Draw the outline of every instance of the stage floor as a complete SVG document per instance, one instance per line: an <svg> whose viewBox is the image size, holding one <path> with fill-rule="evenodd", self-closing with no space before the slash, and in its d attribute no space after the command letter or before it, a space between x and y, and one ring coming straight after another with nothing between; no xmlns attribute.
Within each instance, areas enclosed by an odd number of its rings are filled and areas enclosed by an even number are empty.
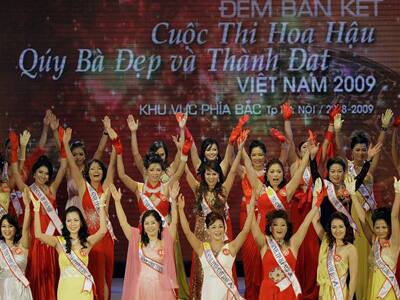
<svg viewBox="0 0 400 300"><path fill-rule="evenodd" d="M121 300L123 282L123 278L113 278L112 289L112 295L111 299L114 300ZM239 291L242 296L244 293L244 279L243 277L239 277L238 279L239 287Z"/></svg>

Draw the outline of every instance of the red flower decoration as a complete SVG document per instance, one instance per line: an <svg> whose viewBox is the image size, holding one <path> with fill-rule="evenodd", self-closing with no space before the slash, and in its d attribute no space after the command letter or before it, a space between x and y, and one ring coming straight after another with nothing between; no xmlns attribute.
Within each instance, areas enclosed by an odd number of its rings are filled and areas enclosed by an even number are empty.
<svg viewBox="0 0 400 300"><path fill-rule="evenodd" d="M159 248L157 252L160 257L163 257L164 255L164 251L161 247L160 250Z"/></svg>
<svg viewBox="0 0 400 300"><path fill-rule="evenodd" d="M336 254L334 255L334 259L337 263L338 262L342 259L340 255Z"/></svg>
<svg viewBox="0 0 400 300"><path fill-rule="evenodd" d="M231 254L230 250L225 248L224 250L223 248L223 254L226 255L226 256Z"/></svg>

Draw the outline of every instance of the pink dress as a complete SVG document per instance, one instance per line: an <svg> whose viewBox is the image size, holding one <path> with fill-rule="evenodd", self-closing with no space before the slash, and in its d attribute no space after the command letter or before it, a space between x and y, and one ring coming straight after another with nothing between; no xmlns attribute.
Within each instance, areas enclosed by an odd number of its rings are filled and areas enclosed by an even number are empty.
<svg viewBox="0 0 400 300"><path fill-rule="evenodd" d="M162 234L163 240L163 249L158 249L142 248L143 254L150 259L155 261L163 266L163 272L157 271L142 262L139 256L140 236L140 231L136 228L132 227L132 238L129 244L122 296L122 300L132 300L136 299L147 300L175 300L176 296L175 292L178 287L176 281L175 258L172 239L167 229L164 229Z"/></svg>

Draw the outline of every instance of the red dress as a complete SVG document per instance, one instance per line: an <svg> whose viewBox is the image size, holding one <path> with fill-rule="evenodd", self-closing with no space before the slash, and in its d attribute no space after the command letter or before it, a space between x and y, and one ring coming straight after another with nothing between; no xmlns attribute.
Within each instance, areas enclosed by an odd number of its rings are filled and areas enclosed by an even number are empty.
<svg viewBox="0 0 400 300"><path fill-rule="evenodd" d="M155 206L157 210L161 213L163 217L167 217L169 213L170 207L170 203L166 197L161 193L161 187L162 185L160 181L156 186L153 186L148 182L144 184L142 193L150 199L152 195L156 196L159 200L159 202ZM142 197L140 197L138 202L138 206L140 215L141 215L148 210L146 206L144 205ZM155 204L154 202L153 200L153 204Z"/></svg>
<svg viewBox="0 0 400 300"><path fill-rule="evenodd" d="M262 260L263 270L263 279L261 285L259 297L260 300L294 300L298 299L295 294L292 285L288 286L285 290L281 291L276 285L276 283L283 279L285 275L279 266L274 257L271 250L269 248L264 255ZM294 270L296 266L296 259L290 249L284 254L286 259L292 270Z"/></svg>
<svg viewBox="0 0 400 300"><path fill-rule="evenodd" d="M261 257L257 254L259 250L257 245L254 239L252 234L248 234L244 243L243 244L241 249L242 253L243 264L245 280L245 299L250 300L254 300L258 299L259 292L261 280ZM252 187L246 175L245 175L242 180L243 199L240 206L240 219L239 217L240 229L242 230L246 220L247 216L247 206L250 202L252 191ZM261 182L264 183L264 175L258 177ZM258 210L256 207L255 211L256 219L258 216ZM255 271L259 269L259 272Z"/></svg>
<svg viewBox="0 0 400 300"><path fill-rule="evenodd" d="M40 240L33 238L31 246L29 251L28 262L26 271L26 275L30 283L33 299L37 299L56 300L59 275L58 257L56 249L41 242ZM40 213L41 232L45 232L51 220L41 204ZM47 196L54 208L56 208L56 199L50 192ZM31 221L31 236L35 238L34 231L34 217L32 212ZM58 234L56 230L54 234Z"/></svg>
<svg viewBox="0 0 400 300"><path fill-rule="evenodd" d="M312 225L310 226L303 242L298 252L296 268L295 272L302 289L302 299L313 300L318 300L319 289L316 283L319 251L319 239ZM309 184L305 192L303 188L305 186L301 184L292 199L291 203L291 219L293 226L293 232L297 231L305 217L312 207L312 188Z"/></svg>
<svg viewBox="0 0 400 300"><path fill-rule="evenodd" d="M111 299L111 287L114 263L114 243L110 233L107 231L106 235L92 248L89 254L89 263L88 267L94 278L96 289L95 299L104 300L104 279L108 287L109 299ZM100 226L100 218L98 215L90 197L87 186L85 192L82 198L82 206L84 210L84 215L85 215L89 233L91 235L97 232ZM100 195L103 191L102 186L100 185L97 191Z"/></svg>

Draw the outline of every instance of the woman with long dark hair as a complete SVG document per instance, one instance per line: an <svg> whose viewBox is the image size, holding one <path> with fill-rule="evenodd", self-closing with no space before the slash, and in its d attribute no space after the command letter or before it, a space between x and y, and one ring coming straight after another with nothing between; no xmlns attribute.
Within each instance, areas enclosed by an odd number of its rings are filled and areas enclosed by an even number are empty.
<svg viewBox="0 0 400 300"><path fill-rule="evenodd" d="M374 299L395 300L400 298L400 290L399 285L395 277L397 262L400 250L400 225L399 221L400 199L400 181L394 178L395 199L391 210L388 208L379 208L373 211L372 216L372 229L367 220L367 214L358 201L355 186L355 180L351 176L345 179L346 187L352 199L358 217L362 225L363 231L371 247L369 262L373 262L370 266L371 277L368 283L368 288L367 299Z"/></svg>
<svg viewBox="0 0 400 300"><path fill-rule="evenodd" d="M47 234L52 235L56 234L56 230L61 235L61 221L58 216L57 211L56 193L66 172L67 162L62 151L60 154L61 158L60 167L54 180L52 180L53 176L53 167L48 157L42 156L32 165L32 175L34 179L34 183L28 187L19 172L17 163L14 158L11 162L11 166L16 184L19 190L22 191L29 187L35 198L40 200L41 208L39 212L40 220L38 221L41 225L43 230L47 232ZM56 299L56 291L58 272L57 256L55 250L48 247L35 238L30 249L27 269L26 273L31 285L32 294L34 299L47 299L51 300ZM11 142L12 157L17 157L18 145L18 140L14 138ZM46 264L42 263L46 260ZM33 231L33 224L31 228Z"/></svg>
<svg viewBox="0 0 400 300"><path fill-rule="evenodd" d="M353 244L354 240L354 231L350 224L348 217L343 213L336 211L330 217L324 229L319 220L318 214L314 219L313 224L315 229L322 242L320 249L318 260L317 280L319 287L319 300L325 300L339 299L348 300L352 300L356 290L358 269L358 255L357 250ZM347 285L349 275L351 277Z"/></svg>
<svg viewBox="0 0 400 300"><path fill-rule="evenodd" d="M177 232L177 217L176 198L179 192L179 183L175 182L170 188L169 194L172 200L172 216L171 221L168 227L163 227L162 216L155 210L147 210L141 217L141 230L130 225L124 212L121 203L121 191L114 188L111 189L119 222L125 236L128 239L129 243L122 295L122 300L131 300L135 299L148 300L172 300L176 299L177 288L174 258L174 242Z"/></svg>
<svg viewBox="0 0 400 300"><path fill-rule="evenodd" d="M100 227L94 234L89 235L87 225L80 209L74 206L70 206L65 212L62 219L62 236L56 236L48 235L42 231L39 214L40 208L40 202L31 195L30 198L33 203L34 209L34 222L35 236L43 243L56 249L59 256L58 260L60 269L60 277L57 292L57 300L92 300L94 296L95 283L92 275L87 267L88 266L89 254L93 247L97 243L103 238L107 231L105 208L107 199L110 193L107 189L102 195L100 199Z"/></svg>
<svg viewBox="0 0 400 300"><path fill-rule="evenodd" d="M65 151L72 177L77 185L79 193L82 203L83 211L88 227L89 234L93 235L100 229L100 197L104 192L113 182L114 177L115 151L112 151L108 169L101 160L94 159L88 162L85 167L83 174L77 165L69 147L65 147ZM114 263L114 241L115 237L111 223L107 217L107 232L103 238L95 245L90 253L89 262L89 269L93 277L96 284L96 299L103 300L111 299L111 288ZM64 145L68 145L71 138L72 130L67 128L64 135L63 140ZM110 122L106 122L104 127L108 128L111 126ZM106 207L107 212L109 207Z"/></svg>
<svg viewBox="0 0 400 300"><path fill-rule="evenodd" d="M186 173L186 179L195 196L194 210L196 215L195 228L194 232L197 238L204 242L207 238L207 233L205 229L205 220L207 215L212 212L216 212L223 216L225 220L225 239L231 240L233 236L231 219L229 213L228 197L232 187L238 166L240 162L241 154L247 137L248 131L244 131L239 141L238 153L226 178L226 180L219 162L215 160L208 161L201 166L198 172L200 178L199 182L190 171ZM192 257L192 263L190 281L191 279L191 298L200 299L203 275L200 261L198 256L194 253ZM233 277L236 279L235 271L233 271Z"/></svg>
<svg viewBox="0 0 400 300"><path fill-rule="evenodd" d="M286 211L282 209L274 210L267 214L265 229L261 230L257 222L253 220L252 227L252 233L257 244L262 259L263 273L262 281L259 294L259 299L268 299L283 300L298 299L301 292L301 288L294 272L296 267L296 263L298 251L305 237L309 227L314 217L317 213L322 199L319 194L322 189L322 183L319 179L315 184L313 200L314 206L307 215L297 231L293 235L293 228Z"/></svg>
<svg viewBox="0 0 400 300"><path fill-rule="evenodd" d="M0 232L0 288L0 299L8 299L33 300L32 295L28 280L25 276L25 269L27 265L28 257L28 250L30 246L31 237L29 232L30 226L30 212L28 189L25 189L23 195L25 207L22 231L16 218L10 214L6 214L1 217L0 222L1 231Z"/></svg>

